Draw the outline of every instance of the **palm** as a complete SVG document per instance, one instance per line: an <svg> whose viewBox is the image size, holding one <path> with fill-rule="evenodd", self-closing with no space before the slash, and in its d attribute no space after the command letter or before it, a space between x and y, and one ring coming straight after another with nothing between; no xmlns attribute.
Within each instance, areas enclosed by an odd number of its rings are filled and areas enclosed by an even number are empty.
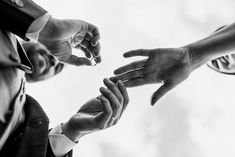
<svg viewBox="0 0 235 157"><path fill-rule="evenodd" d="M190 60L188 50L183 48L168 48L164 49L140 50L129 51L123 55L127 58L135 56L143 56L148 58L143 60L133 62L127 65L121 67L115 70L114 72L117 76L111 78L112 81L122 80L127 87L133 87L156 83L163 83L163 85L153 94L151 103L153 104L161 98L165 94L169 91L187 78L191 72L190 64Z"/></svg>
<svg viewBox="0 0 235 157"><path fill-rule="evenodd" d="M190 63L188 58L182 53L180 49L156 49L158 50L153 50L147 62L145 67L146 69L151 68L153 69L153 72L149 74L147 81L149 81L149 83L159 83L163 82L165 83L172 84L172 86L176 86L179 83L185 80L189 75L191 71L190 70Z"/></svg>
<svg viewBox="0 0 235 157"><path fill-rule="evenodd" d="M79 126L79 131L84 134L94 132L100 129L97 127L98 123L94 123L94 121L97 117L103 113L103 109L101 101L97 98L93 98L82 106L79 110L70 120L70 124L74 126L74 128L77 126Z"/></svg>

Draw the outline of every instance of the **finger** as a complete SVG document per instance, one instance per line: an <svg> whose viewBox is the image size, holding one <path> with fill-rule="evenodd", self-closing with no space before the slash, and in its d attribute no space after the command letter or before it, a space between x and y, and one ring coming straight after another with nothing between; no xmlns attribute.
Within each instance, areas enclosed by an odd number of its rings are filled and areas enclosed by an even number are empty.
<svg viewBox="0 0 235 157"><path fill-rule="evenodd" d="M101 86L100 91L104 97L108 99L111 105L113 112L113 113L112 117L116 118L118 115L120 111L120 104L117 98L109 89L104 89L106 88L102 87Z"/></svg>
<svg viewBox="0 0 235 157"><path fill-rule="evenodd" d="M101 48L100 43L96 43L98 44L95 46L93 46L93 49L92 54L96 57L97 57L101 54L100 53Z"/></svg>
<svg viewBox="0 0 235 157"><path fill-rule="evenodd" d="M101 63L102 59L101 60L101 56L99 56L95 58L96 62L97 63Z"/></svg>
<svg viewBox="0 0 235 157"><path fill-rule="evenodd" d="M84 39L85 40L81 40L83 41L79 44L83 47L86 48L90 45L90 42Z"/></svg>
<svg viewBox="0 0 235 157"><path fill-rule="evenodd" d="M116 117L117 118L111 117L107 124L107 127L111 127L112 126L116 124L115 122L116 121L118 121L120 119ZM115 124L114 124L114 123L115 123Z"/></svg>
<svg viewBox="0 0 235 157"><path fill-rule="evenodd" d="M164 83L158 90L153 93L151 100L151 104L152 106L163 96L174 87L173 84L168 83Z"/></svg>
<svg viewBox="0 0 235 157"><path fill-rule="evenodd" d="M219 69L219 67L216 59L214 60L211 61L211 62L213 66L213 69Z"/></svg>
<svg viewBox="0 0 235 157"><path fill-rule="evenodd" d="M120 108L121 107L122 109L122 105L124 100L122 95L118 88L114 83L109 80L110 79L105 78L103 81L105 85L109 90L113 92L113 93L117 98L121 104Z"/></svg>
<svg viewBox="0 0 235 157"><path fill-rule="evenodd" d="M130 80L126 81L125 83L124 81L124 85L127 87L135 87L144 85L148 83L148 81L145 77L144 75L144 77L140 77Z"/></svg>
<svg viewBox="0 0 235 157"><path fill-rule="evenodd" d="M120 115L121 117L123 113L126 108L128 103L129 103L129 98L127 90L123 82L122 81L118 81L117 85L119 90L121 93L124 99L123 104L122 110Z"/></svg>
<svg viewBox="0 0 235 157"><path fill-rule="evenodd" d="M134 79L138 77L142 77L145 73L143 69L138 69L140 70L136 70L125 73L124 74L118 75L109 79L113 80L111 81L118 82L116 81L120 80L124 81Z"/></svg>
<svg viewBox="0 0 235 157"><path fill-rule="evenodd" d="M91 40L91 42L92 46L96 46L99 42L100 38L100 35L98 35L94 36Z"/></svg>
<svg viewBox="0 0 235 157"><path fill-rule="evenodd" d="M98 57L99 55L100 50L100 46L98 43L98 45L94 47L90 44L86 47L88 49L94 58Z"/></svg>
<svg viewBox="0 0 235 157"><path fill-rule="evenodd" d="M126 58L136 56L149 56L150 52L150 50L142 49L138 49L140 50L135 50L129 51L123 54L124 57Z"/></svg>
<svg viewBox="0 0 235 157"><path fill-rule="evenodd" d="M100 44L98 44L98 45L94 47L90 44L92 43L87 42L89 41L83 40L81 43L81 47L85 48L91 53L93 57L95 57L99 56L100 48Z"/></svg>
<svg viewBox="0 0 235 157"><path fill-rule="evenodd" d="M78 57L74 55L71 55L67 60L61 61L63 62L77 66L81 66L85 65L89 66L92 65L91 61L89 59L82 57Z"/></svg>
<svg viewBox="0 0 235 157"><path fill-rule="evenodd" d="M222 71L227 69L227 67L221 60L217 60L217 63L220 71L221 69Z"/></svg>
<svg viewBox="0 0 235 157"><path fill-rule="evenodd" d="M229 63L227 59L223 56L224 57L221 57L219 58L220 62L225 63L223 64L229 65Z"/></svg>
<svg viewBox="0 0 235 157"><path fill-rule="evenodd" d="M224 58L228 60L229 60L229 56L231 55L225 55Z"/></svg>
<svg viewBox="0 0 235 157"><path fill-rule="evenodd" d="M86 34L77 33L72 39L71 44L71 46L75 47L80 44L84 39L85 41L85 38Z"/></svg>
<svg viewBox="0 0 235 157"><path fill-rule="evenodd" d="M91 32L94 37L93 38L92 40L91 38L91 42L92 46L96 46L98 43L100 39L100 35L99 31L97 27L93 26L93 28L91 28Z"/></svg>
<svg viewBox="0 0 235 157"><path fill-rule="evenodd" d="M91 58L92 56L91 52L86 48L82 47L80 49L82 50L87 58Z"/></svg>
<svg viewBox="0 0 235 157"><path fill-rule="evenodd" d="M87 32L85 36L85 40L90 41L91 41L91 40L94 36L89 32Z"/></svg>
<svg viewBox="0 0 235 157"><path fill-rule="evenodd" d="M98 126L101 130L102 129L106 128L107 125L110 120L113 113L111 105L109 101L104 96L100 96L100 99L103 106L103 113L99 115L94 118L95 124L96 126L96 124L100 125Z"/></svg>
<svg viewBox="0 0 235 157"><path fill-rule="evenodd" d="M124 66L120 67L114 71L115 76L116 75L127 72L128 71L137 69L142 68L145 66L147 59L139 61L136 61L131 63Z"/></svg>

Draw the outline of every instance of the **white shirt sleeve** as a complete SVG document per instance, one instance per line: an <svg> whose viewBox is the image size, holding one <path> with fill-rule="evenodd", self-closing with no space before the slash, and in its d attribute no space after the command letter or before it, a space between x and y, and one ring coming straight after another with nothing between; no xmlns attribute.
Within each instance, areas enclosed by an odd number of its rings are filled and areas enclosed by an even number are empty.
<svg viewBox="0 0 235 157"><path fill-rule="evenodd" d="M59 125L52 129L49 133L49 141L53 152L56 157L62 157L64 156L71 151L73 147L78 143L73 141L72 141L67 137L63 134L62 133L61 124L59 124Z"/></svg>
<svg viewBox="0 0 235 157"><path fill-rule="evenodd" d="M26 36L28 38L32 40L33 40L37 41L39 36L39 34L46 24L50 18L52 16L48 13L47 13L43 15L34 21L30 26L27 31Z"/></svg>

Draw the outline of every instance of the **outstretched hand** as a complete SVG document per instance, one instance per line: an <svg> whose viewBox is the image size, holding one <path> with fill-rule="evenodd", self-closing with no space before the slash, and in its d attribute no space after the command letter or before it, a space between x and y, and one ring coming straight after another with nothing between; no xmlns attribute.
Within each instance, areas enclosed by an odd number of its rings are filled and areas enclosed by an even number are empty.
<svg viewBox="0 0 235 157"><path fill-rule="evenodd" d="M62 62L70 64L77 66L86 65L92 65L92 59L97 63L101 63L100 50L100 45L99 43L100 35L97 27L91 24L84 21L78 20L62 20L51 18L49 20L41 32L38 41L45 45L55 57ZM83 51L86 57L79 57L71 53L73 48L79 49Z"/></svg>
<svg viewBox="0 0 235 157"><path fill-rule="evenodd" d="M153 93L151 100L151 105L153 105L164 95L183 81L189 76L191 72L190 57L189 50L186 48L166 48L162 49L158 49L146 50L142 49L138 50L135 50L124 53L124 58L129 58L135 56L142 56L148 58L138 61L136 61L121 67L115 70L114 73L116 76L109 78L115 82L119 80L123 80L126 87L134 87L143 85L147 84L160 83L164 83L161 87Z"/></svg>
<svg viewBox="0 0 235 157"><path fill-rule="evenodd" d="M65 123L62 127L62 129L66 136L73 140L78 140L81 136L94 132L108 128L114 125L118 122L127 106L129 100L127 91L124 85L121 81L119 81L115 84L109 80L105 78L104 83L107 88L101 87L100 89L101 95L97 97L92 99L83 105L75 115L71 117L69 121Z"/></svg>

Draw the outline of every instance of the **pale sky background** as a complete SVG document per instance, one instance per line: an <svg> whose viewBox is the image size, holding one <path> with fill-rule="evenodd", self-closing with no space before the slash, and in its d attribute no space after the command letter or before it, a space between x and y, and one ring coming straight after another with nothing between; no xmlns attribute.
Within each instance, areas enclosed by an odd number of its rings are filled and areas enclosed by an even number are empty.
<svg viewBox="0 0 235 157"><path fill-rule="evenodd" d="M28 92L41 103L51 121L51 127L68 120L79 108L83 104L90 99L99 95L99 89L102 85L103 78L112 76L114 69L129 62L141 58L125 59L121 55L128 50L142 48L177 47L182 46L206 36L220 26L234 22L235 16L235 0L229 0L59 0L34 0L46 9L56 18L72 18L85 20L99 27L102 47L101 54L103 59L102 64L95 67L69 67L56 77L42 83L28 84ZM174 157L235 157L235 151L235 101L234 103L235 76L228 76L216 73L205 66L196 71L182 84L163 97L154 107L150 107L150 96L160 85L150 85L132 89L128 89L131 101L124 115L117 125L109 129L88 135L80 139L79 143L74 149L74 156L85 157ZM76 54L82 54L78 50Z"/></svg>

